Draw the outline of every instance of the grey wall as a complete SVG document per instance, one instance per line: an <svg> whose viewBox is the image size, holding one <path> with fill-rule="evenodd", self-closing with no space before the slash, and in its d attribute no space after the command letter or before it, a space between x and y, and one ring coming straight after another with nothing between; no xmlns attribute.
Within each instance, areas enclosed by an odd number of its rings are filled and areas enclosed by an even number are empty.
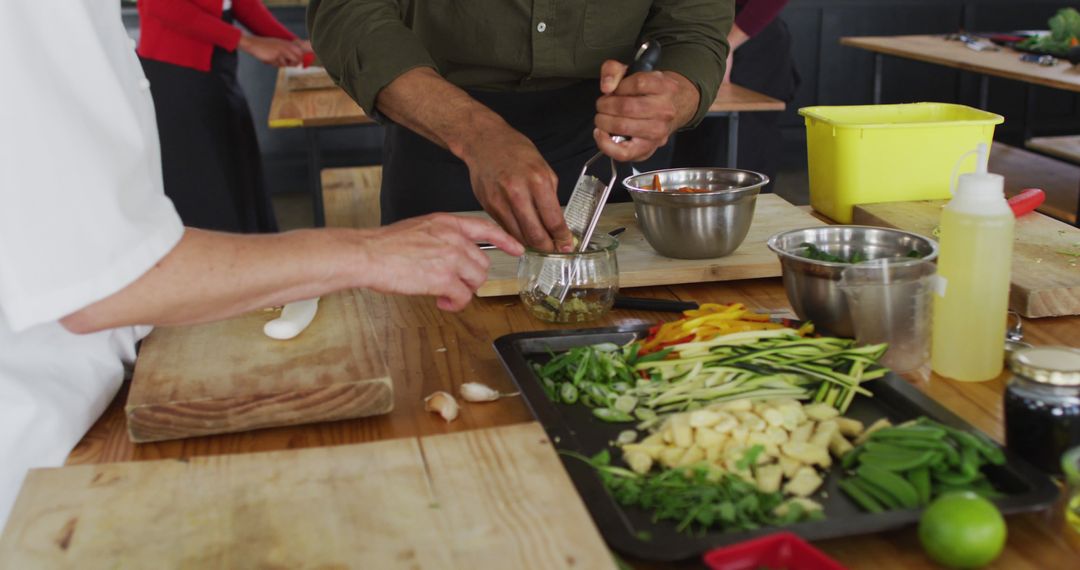
<svg viewBox="0 0 1080 570"><path fill-rule="evenodd" d="M813 105L863 104L871 102L873 58L871 53L841 46L838 39L850 35L886 35L953 32L962 29L977 31L1002 31L1045 28L1047 19L1067 2L1060 0L792 0L782 14L794 35L794 54L803 82L794 104L786 111L782 122L785 139L785 164L791 169L805 166L805 140L803 123L796 111L799 107ZM305 136L300 129L270 130L265 125L275 79L275 70L241 54L240 81L246 90L258 128L268 182L275 193L303 190L306 178ZM978 98L977 76L938 66L885 57L883 93L884 102L941 101L976 105ZM334 165L378 163L381 134L379 127L351 127L323 131L321 136L327 164ZM1080 114L1077 95L1036 87L1033 126L1037 134L1060 134L1080 131ZM1014 143L1020 138L1025 105L1025 85L1013 81L992 79L989 109L1006 116L1006 123L998 130L999 137ZM274 15L298 35L305 36L303 7L273 8ZM132 10L125 10L125 21L133 34L137 32L137 17Z"/></svg>

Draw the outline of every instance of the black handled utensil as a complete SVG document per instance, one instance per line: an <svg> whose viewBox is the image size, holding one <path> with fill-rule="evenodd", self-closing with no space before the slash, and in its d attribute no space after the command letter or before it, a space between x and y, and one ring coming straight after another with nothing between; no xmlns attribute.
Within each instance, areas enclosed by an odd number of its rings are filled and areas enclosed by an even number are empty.
<svg viewBox="0 0 1080 570"><path fill-rule="evenodd" d="M699 305L697 302L648 298L644 298L616 295L614 302L614 307L619 309L666 312L680 313L684 311L698 309Z"/></svg>

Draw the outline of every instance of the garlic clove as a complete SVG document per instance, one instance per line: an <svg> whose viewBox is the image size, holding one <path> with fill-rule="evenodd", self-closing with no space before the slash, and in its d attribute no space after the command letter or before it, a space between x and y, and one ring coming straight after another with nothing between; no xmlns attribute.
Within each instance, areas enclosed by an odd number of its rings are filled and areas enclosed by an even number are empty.
<svg viewBox="0 0 1080 570"><path fill-rule="evenodd" d="M460 385L459 392L463 399L469 402L486 402L498 400L501 396L499 392L482 383L474 382L467 382Z"/></svg>
<svg viewBox="0 0 1080 570"><path fill-rule="evenodd" d="M424 398L424 410L430 412L436 412L448 423L457 418L459 411L459 405L452 395L444 391L437 391Z"/></svg>
<svg viewBox="0 0 1080 570"><path fill-rule="evenodd" d="M461 385L459 389L459 393L464 400L470 402L486 402L495 401L503 397L518 396L520 392L508 393L501 393L486 385L478 382L466 382Z"/></svg>

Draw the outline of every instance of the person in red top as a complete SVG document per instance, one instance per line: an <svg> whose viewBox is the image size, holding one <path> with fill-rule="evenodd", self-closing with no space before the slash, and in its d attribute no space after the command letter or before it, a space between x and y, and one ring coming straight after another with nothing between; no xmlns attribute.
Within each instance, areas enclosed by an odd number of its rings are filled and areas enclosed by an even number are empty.
<svg viewBox="0 0 1080 570"><path fill-rule="evenodd" d="M789 103L793 100L800 80L791 55L792 39L787 27L778 15L790 0L737 0L735 21L727 38L730 45L724 82L731 82ZM739 163L735 166L767 174L775 182L782 152L782 142L778 122L781 112L742 113L740 117L738 148ZM725 166L727 123L716 119L706 119L696 129L677 134L672 160L673 167Z"/></svg>
<svg viewBox="0 0 1080 570"><path fill-rule="evenodd" d="M277 224L270 201L263 184L260 154L250 111L236 75L238 49L271 66L293 66L301 63L305 53L311 53L310 42L300 40L276 20L260 0L139 0L140 37L137 51L150 84L160 136L165 190L186 225L205 229L251 233L277 231ZM235 18L253 33L247 34L232 24Z"/></svg>

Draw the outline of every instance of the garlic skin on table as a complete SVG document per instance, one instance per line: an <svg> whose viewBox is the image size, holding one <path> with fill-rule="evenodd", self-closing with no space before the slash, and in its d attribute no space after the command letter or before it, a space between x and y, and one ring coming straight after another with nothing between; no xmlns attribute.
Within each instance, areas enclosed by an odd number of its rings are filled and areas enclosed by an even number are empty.
<svg viewBox="0 0 1080 570"><path fill-rule="evenodd" d="M452 395L444 391L437 391L424 398L424 410L430 412L437 412L447 423L451 422L457 418L459 411L459 405Z"/></svg>
<svg viewBox="0 0 1080 570"><path fill-rule="evenodd" d="M470 402L488 402L495 401L503 397L516 396L519 392L503 394L484 384L477 382L466 382L461 385L459 389L459 393L464 400Z"/></svg>

